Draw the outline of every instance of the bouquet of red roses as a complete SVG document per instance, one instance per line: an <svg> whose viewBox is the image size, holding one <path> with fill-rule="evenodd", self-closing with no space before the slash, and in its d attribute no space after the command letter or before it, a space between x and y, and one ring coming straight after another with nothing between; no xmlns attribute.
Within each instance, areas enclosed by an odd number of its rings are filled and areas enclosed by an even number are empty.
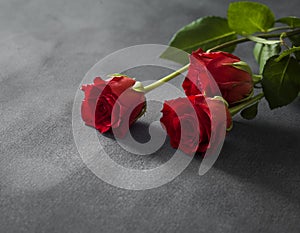
<svg viewBox="0 0 300 233"><path fill-rule="evenodd" d="M211 121L218 121L219 113L225 112L226 118L225 128L229 131L232 127L232 117L239 112L244 119L252 119L257 115L259 102L263 97L267 100L271 109L280 107L290 104L300 93L300 18L292 16L276 19L271 10L265 5L253 2L233 2L229 6L226 18L211 16L201 18L185 26L176 33L170 42L170 46L190 53L189 59L176 61L182 63L183 67L169 75L147 86L143 86L140 82L125 75L119 74L112 75L110 79L106 80L96 77L94 83L81 86L85 94L81 110L82 118L86 124L95 128L102 133L113 131L115 137L122 138L128 133L129 127L146 112L146 99L145 94L177 76L187 70L187 74L182 83L182 87L186 96L175 99L165 101L162 107L162 115L160 122L170 138L171 147L178 148L187 154L192 154L196 152L205 152L210 146L210 141L214 126ZM259 66L259 72L255 75L246 62L233 54L237 44L248 42L254 42L253 54ZM176 60L173 49L167 49L160 56L165 59ZM212 76L214 83L210 82L207 76ZM218 91L222 96L215 96Z"/></svg>

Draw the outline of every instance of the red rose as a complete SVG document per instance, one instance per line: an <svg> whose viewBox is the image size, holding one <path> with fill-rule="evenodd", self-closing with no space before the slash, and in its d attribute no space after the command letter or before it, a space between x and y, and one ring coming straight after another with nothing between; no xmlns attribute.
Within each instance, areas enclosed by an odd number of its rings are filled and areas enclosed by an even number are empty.
<svg viewBox="0 0 300 233"><path fill-rule="evenodd" d="M82 120L88 125L94 127L102 133L106 132L114 128L114 133L116 137L124 137L128 130L128 122L130 126L142 114L145 109L146 105L144 93L133 90L132 86L137 82L133 79L126 76L116 76L105 81L98 77L95 78L93 84L82 85L82 89L86 95L82 102L81 109Z"/></svg>
<svg viewBox="0 0 300 233"><path fill-rule="evenodd" d="M190 57L190 65L187 77L184 81L182 86L185 91L186 95L194 95L206 92L207 95L215 95L215 92L210 84L209 79L203 77L207 76L207 73L204 73L203 65L209 71L218 85L224 99L231 105L238 102L247 97L252 93L253 88L253 84L251 74L245 70L250 67L248 67L244 64L245 69L241 68L237 68L241 61L239 58L231 54L224 52L217 52L205 53L202 49L198 49L198 50L192 53Z"/></svg>
<svg viewBox="0 0 300 233"><path fill-rule="evenodd" d="M222 111L224 108L224 104L221 100L210 98L206 98L201 94L193 96L189 96L186 98L179 98L172 100L165 101L162 111L163 116L160 120L164 129L166 130L170 138L171 146L174 148L178 148L187 154L192 154L196 152L205 152L209 145L211 134L211 125L212 117L206 101L210 101L210 107ZM227 128L230 128L232 123L231 116L227 108Z"/></svg>

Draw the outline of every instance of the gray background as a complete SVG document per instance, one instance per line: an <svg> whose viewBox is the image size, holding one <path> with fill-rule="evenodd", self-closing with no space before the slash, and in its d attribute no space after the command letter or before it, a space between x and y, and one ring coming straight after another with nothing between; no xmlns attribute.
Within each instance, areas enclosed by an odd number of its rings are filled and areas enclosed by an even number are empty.
<svg viewBox="0 0 300 233"><path fill-rule="evenodd" d="M265 101L260 105L259 114L255 120L247 121L236 117L233 131L228 134L221 155L212 169L201 178L197 174L201 159L195 158L188 168L172 182L155 189L143 191L122 190L105 183L94 175L83 163L76 149L72 134L71 119L73 99L84 75L97 61L116 50L136 44L153 43L166 44L175 31L196 18L207 15L225 16L229 1L211 1L194 0L181 1L111 0L85 1L1 0L0 5L0 116L0 232L216 232L299 232L300 206L300 155L300 98L289 106L270 112ZM288 15L299 15L299 1L263 1L271 6L277 18ZM123 153L112 138L100 136L108 152L114 155ZM239 49L237 54L247 60L255 70L250 43L247 48ZM158 156L149 158L154 163L165 161ZM127 157L115 156L122 163L129 163ZM137 132L144 127L138 124L132 130ZM167 142L164 150L172 152ZM154 111L147 116L157 116Z"/></svg>

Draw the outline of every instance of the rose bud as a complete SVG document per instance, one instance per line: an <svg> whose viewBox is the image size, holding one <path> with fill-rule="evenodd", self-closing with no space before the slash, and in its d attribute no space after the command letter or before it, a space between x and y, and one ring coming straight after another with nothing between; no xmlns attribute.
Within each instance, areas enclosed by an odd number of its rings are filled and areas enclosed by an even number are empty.
<svg viewBox="0 0 300 233"><path fill-rule="evenodd" d="M172 100L165 101L162 111L163 116L160 120L164 129L165 129L170 138L170 143L173 148L178 148L186 154L192 154L196 152L205 152L209 146L212 128L212 117L210 110L212 108L218 112L224 110L224 102L219 99L222 97L216 98L206 98L200 94L193 96L189 96L186 98L179 98ZM227 121L226 123L227 129L230 129L232 125L232 121L231 116L226 105L225 104ZM206 101L210 101L209 104L210 108L209 108ZM215 116L217 120L219 116Z"/></svg>
<svg viewBox="0 0 300 233"><path fill-rule="evenodd" d="M86 125L91 126L95 128L102 133L112 130L115 136L120 138L124 137L129 130L129 126L133 124L145 111L146 105L144 93L139 91L135 91L132 87L136 84L135 80L126 76L121 75L119 76L114 76L106 81L101 79L100 77L96 77L93 84L83 85L81 89L84 91L85 95L81 107L81 112L82 118Z"/></svg>
<svg viewBox="0 0 300 233"><path fill-rule="evenodd" d="M252 95L253 91L253 84L251 70L248 65L237 57L229 53L223 52L214 52L206 53L201 49L199 49L190 55L190 64L188 74L183 83L182 86L185 91L186 95L194 95L204 93L209 96L215 96L217 91L213 89L208 78L203 78L204 75L208 75L203 70L203 65L208 70L217 84L221 92L223 98L231 105L235 104Z"/></svg>

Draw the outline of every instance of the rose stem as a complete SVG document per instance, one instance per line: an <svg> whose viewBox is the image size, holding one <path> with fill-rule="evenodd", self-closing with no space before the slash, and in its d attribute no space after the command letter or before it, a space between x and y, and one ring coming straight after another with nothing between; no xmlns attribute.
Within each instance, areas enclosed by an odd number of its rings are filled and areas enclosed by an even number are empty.
<svg viewBox="0 0 300 233"><path fill-rule="evenodd" d="M264 95L265 94L261 93L248 100L240 104L233 107L229 108L229 112L231 113L231 116L233 116L240 112L242 110L253 105L254 104L260 101L264 96Z"/></svg>
<svg viewBox="0 0 300 233"><path fill-rule="evenodd" d="M183 67L166 76L159 80L149 85L144 87L144 89L145 93L146 93L162 85L167 82L176 77L185 71L188 70L190 64L188 64ZM224 43L214 47L206 51L209 52L215 50L219 50L228 47L238 44L250 41L250 39L245 37L241 38ZM277 33L275 34L260 34L256 35L257 37L266 38L270 38L279 37L283 34L281 33ZM294 35L300 34L300 29L295 29L297 30L290 31L285 34L286 37Z"/></svg>
<svg viewBox="0 0 300 233"><path fill-rule="evenodd" d="M206 51L209 52L210 52L214 50L219 50L228 47L238 44L250 41L252 41L248 38L245 37L241 38L227 42L224 43L220 45L214 47ZM265 39L268 38L272 38L279 37L283 34L281 33L275 33L273 34L260 34L256 35L256 37L260 37ZM286 37L294 35L300 34L300 29L299 29L291 31L285 33Z"/></svg>
<svg viewBox="0 0 300 233"><path fill-rule="evenodd" d="M291 29L291 27L289 26L281 26L279 27L274 27L267 30L267 32L270 32L268 33L281 30Z"/></svg>
<svg viewBox="0 0 300 233"><path fill-rule="evenodd" d="M144 90L146 93L160 86L174 78L187 70L190 64L188 64L170 74L157 81L156 81L153 83L149 85L144 87Z"/></svg>

